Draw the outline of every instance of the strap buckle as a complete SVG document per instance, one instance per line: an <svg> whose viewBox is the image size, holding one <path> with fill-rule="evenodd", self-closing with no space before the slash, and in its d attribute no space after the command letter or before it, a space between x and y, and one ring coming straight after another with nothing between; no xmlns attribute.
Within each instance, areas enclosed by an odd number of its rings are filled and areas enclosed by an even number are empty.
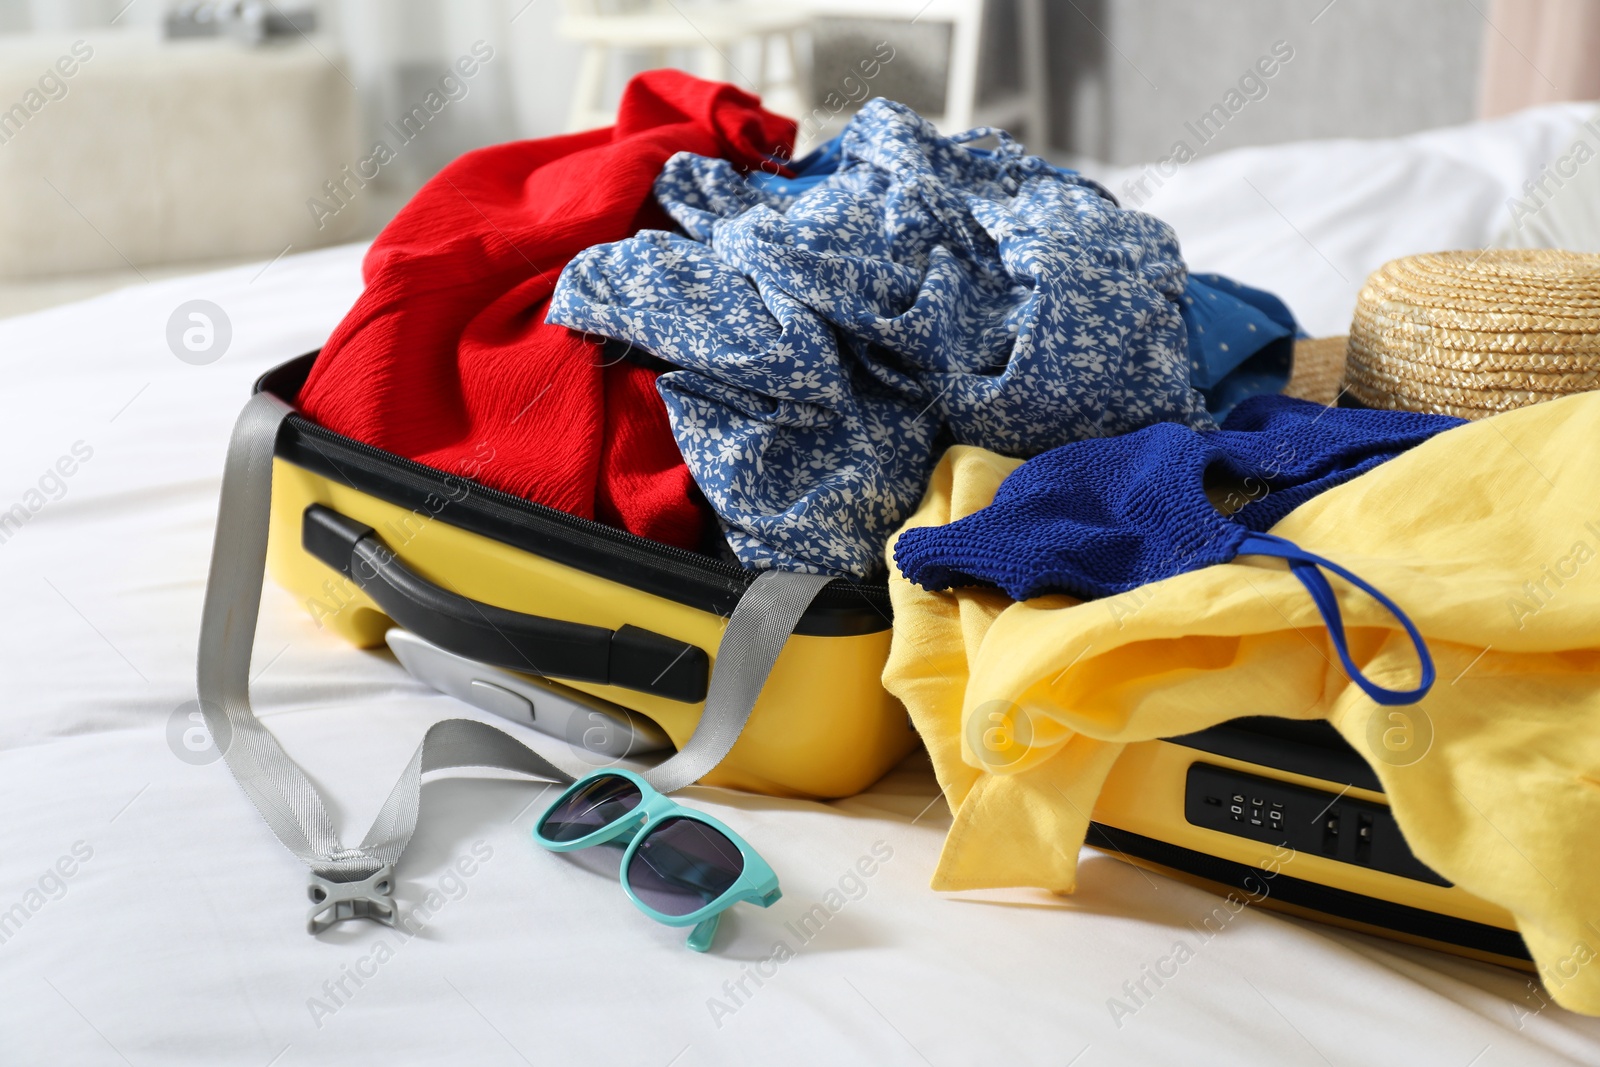
<svg viewBox="0 0 1600 1067"><path fill-rule="evenodd" d="M366 919L393 926L397 911L391 896L393 888L393 866L386 864L362 881L334 882L312 872L307 891L313 905L307 916L307 932L316 935L343 921L354 919Z"/></svg>

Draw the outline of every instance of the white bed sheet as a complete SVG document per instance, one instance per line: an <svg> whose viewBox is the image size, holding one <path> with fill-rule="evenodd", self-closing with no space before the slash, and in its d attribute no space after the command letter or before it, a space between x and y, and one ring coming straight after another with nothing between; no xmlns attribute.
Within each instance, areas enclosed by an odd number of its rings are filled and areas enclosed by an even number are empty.
<svg viewBox="0 0 1600 1067"><path fill-rule="evenodd" d="M80 440L94 452L0 554L0 915L20 903L0 946L0 1064L637 1064L654 1067L712 1064L1397 1064L1453 1067L1600 1062L1600 1023L1553 1008L1523 975L1247 908L1209 940L1196 932L1217 898L1086 851L1079 893L1066 899L1035 892L933 894L926 884L950 817L920 756L860 797L831 804L776 800L696 787L683 795L744 831L781 874L786 897L768 912L739 907L709 955L689 953L679 934L640 917L611 880L537 850L527 839L539 789L519 782L450 780L426 786L422 825L401 869L399 900L409 906L443 885L452 895L414 940L359 922L314 940L303 932L303 870L270 835L219 761L199 767L176 758L167 741L171 713L192 695L193 651L226 434L254 376L321 343L359 291L359 248L344 247L242 269L159 283L0 323L5 405L0 428L0 511L11 506ZM1584 110L1557 106L1501 122L1386 143L1309 144L1238 152L1191 165L1148 205L1176 224L1193 262L1281 292L1315 334L1342 331L1364 273L1395 254L1486 243L1512 190L1563 146ZM359 838L429 722L470 711L413 683L387 655L355 652L316 628L284 592L267 593L256 651L255 697L265 719L329 795L348 839ZM216 301L232 319L233 343L221 362L197 368L176 360L163 339L170 312L195 297ZM790 928L881 841L893 854L811 940ZM1110 1007L1181 939L1195 955L1121 1018ZM471 876L452 879L450 865L482 843ZM796 951L775 968L765 962L780 938ZM44 874L75 850L59 885ZM559 757L559 746L527 730L530 743Z"/></svg>

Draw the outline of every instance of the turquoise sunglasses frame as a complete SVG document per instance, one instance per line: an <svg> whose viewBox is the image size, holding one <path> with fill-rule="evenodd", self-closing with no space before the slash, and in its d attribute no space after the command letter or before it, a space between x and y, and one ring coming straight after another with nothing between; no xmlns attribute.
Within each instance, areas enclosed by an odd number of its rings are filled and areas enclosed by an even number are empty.
<svg viewBox="0 0 1600 1067"><path fill-rule="evenodd" d="M709 950L724 911L743 900L767 908L782 897L776 873L741 836L716 819L683 806L656 790L641 776L620 768L603 768L583 776L562 792L534 825L532 835L537 844L548 850L560 852L574 851L626 838L628 842L620 866L622 889L637 908L655 921L674 927L694 926L687 940L688 947L701 953ZM720 832L734 844L743 859L743 872L725 892L695 911L680 916L664 914L644 903L629 884L628 868L639 845L655 827L674 817L702 823ZM579 839L558 842L545 837L542 830L551 813L577 792L595 780L616 776L631 782L640 792L640 802L622 817Z"/></svg>

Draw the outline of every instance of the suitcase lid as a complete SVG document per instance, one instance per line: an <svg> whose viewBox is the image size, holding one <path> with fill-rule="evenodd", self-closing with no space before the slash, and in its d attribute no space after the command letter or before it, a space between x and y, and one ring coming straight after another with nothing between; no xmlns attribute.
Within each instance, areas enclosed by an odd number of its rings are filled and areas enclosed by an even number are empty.
<svg viewBox="0 0 1600 1067"><path fill-rule="evenodd" d="M415 508L427 505L448 523L538 555L715 614L727 616L759 573L733 562L652 541L605 524L575 516L478 483L470 494L444 493L447 480L461 478L334 432L297 413L286 418L274 454L320 475L398 505ZM880 633L891 627L892 612L886 584L838 578L818 595L793 631L799 635L844 637ZM253 387L293 404L318 354L313 351L282 364L259 378Z"/></svg>

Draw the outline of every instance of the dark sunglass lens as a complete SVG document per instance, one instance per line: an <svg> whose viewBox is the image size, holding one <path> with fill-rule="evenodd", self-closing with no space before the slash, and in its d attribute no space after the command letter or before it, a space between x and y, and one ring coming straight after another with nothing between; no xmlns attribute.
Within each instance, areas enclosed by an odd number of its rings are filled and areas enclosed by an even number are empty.
<svg viewBox="0 0 1600 1067"><path fill-rule="evenodd" d="M696 911L725 893L743 873L744 861L737 847L726 835L698 820L678 817L665 820L639 843L627 871L628 884L643 903L664 915L681 916Z"/></svg>
<svg viewBox="0 0 1600 1067"><path fill-rule="evenodd" d="M641 792L634 783L618 775L609 774L591 781L556 805L546 814L540 824L540 835L553 842L566 842L579 839L625 816L640 804Z"/></svg>

